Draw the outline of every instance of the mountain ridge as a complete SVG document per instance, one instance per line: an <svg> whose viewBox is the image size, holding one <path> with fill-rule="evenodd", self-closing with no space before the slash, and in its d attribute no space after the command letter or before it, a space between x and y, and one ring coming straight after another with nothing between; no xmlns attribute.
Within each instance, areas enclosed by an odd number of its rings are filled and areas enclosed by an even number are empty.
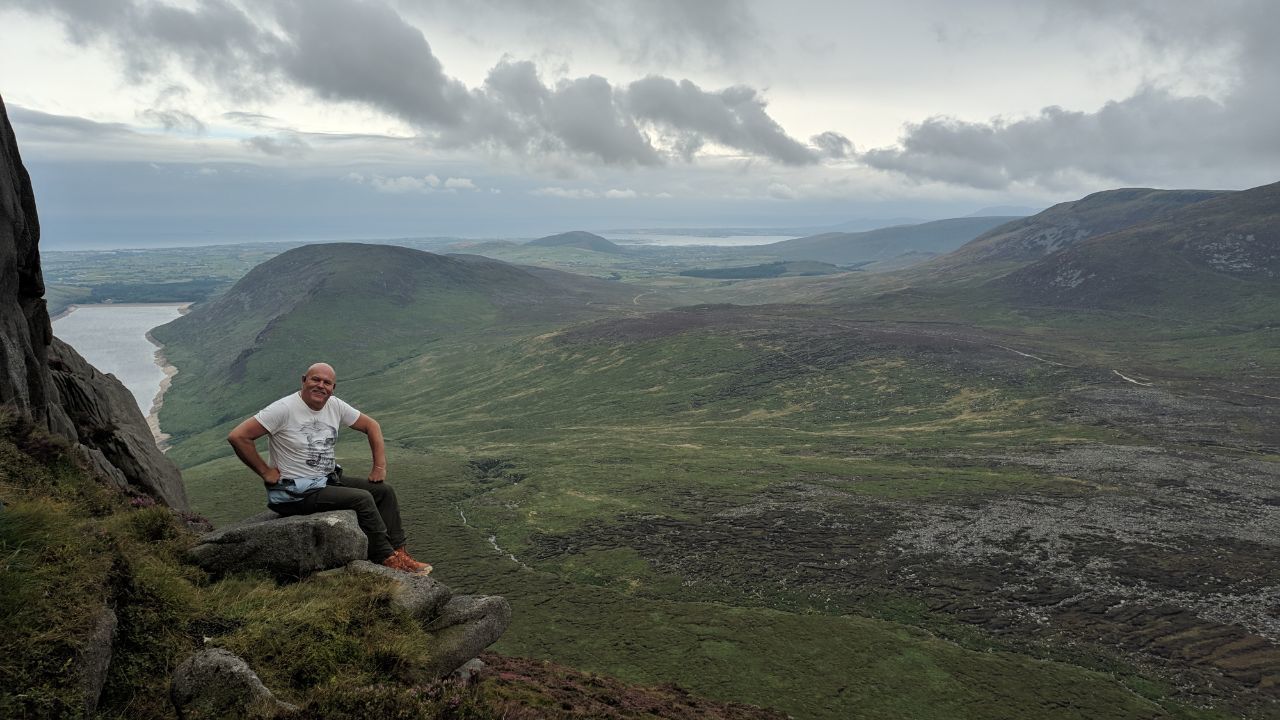
<svg viewBox="0 0 1280 720"><path fill-rule="evenodd" d="M768 244L755 249L788 260L811 260L843 265L888 261L908 253L928 253L925 258L954 250L993 228L1003 226L1015 217L987 217L955 218L911 225L902 225L853 233L837 232L825 233Z"/></svg>
<svg viewBox="0 0 1280 720"><path fill-rule="evenodd" d="M1197 311L1223 307L1224 301L1241 293L1280 296L1276 281L1280 273L1280 182L1217 196L1176 208L1164 210L1145 222L1086 238L993 281L995 286L1011 291L1020 301L1095 308L1182 307L1194 296Z"/></svg>

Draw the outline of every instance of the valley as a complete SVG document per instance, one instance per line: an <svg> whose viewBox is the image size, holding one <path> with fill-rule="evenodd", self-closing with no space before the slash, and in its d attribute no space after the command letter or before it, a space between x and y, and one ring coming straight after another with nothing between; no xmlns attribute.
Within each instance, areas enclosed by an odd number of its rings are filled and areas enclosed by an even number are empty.
<svg viewBox="0 0 1280 720"><path fill-rule="evenodd" d="M1271 187L1228 196L1158 196L1153 208L1126 192L1022 220L1001 225L956 252L899 269L751 278L691 277L687 269L770 267L766 248L674 248L615 251L591 238L569 238L588 246L500 244L463 250L536 263L515 266L471 254L441 255L387 245L334 244L287 249L156 334L179 371L160 416L196 508L220 524L258 511L258 486L225 448L228 427L292 388L296 364L323 357L339 367L340 395L383 423L390 445L391 478L401 489L414 552L431 560L444 581L509 597L517 619L495 649L644 683L674 682L698 695L777 708L798 717L1271 717L1280 699L1280 530L1280 349L1272 322L1280 297L1265 251L1243 265L1193 264L1196 238L1184 236L1174 261L1159 246L1115 256L1145 226L1200 207L1259 231L1280 205L1262 200L1263 211L1221 210L1233 198L1255 206ZM1160 292L1074 296L1037 272L1067 251L1083 264L1097 248L1113 273L1131 266ZM338 454L353 473L368 467L363 443L347 437ZM1075 227L1066 246L1030 243L1047 227Z"/></svg>

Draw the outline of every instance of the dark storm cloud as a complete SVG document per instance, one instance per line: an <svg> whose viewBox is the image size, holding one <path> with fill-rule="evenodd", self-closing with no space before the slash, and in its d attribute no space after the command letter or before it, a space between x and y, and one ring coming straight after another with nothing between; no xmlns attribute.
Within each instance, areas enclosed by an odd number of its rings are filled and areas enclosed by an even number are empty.
<svg viewBox="0 0 1280 720"><path fill-rule="evenodd" d="M1150 83L1123 100L1109 102L1093 113L1049 107L1032 116L1018 119L997 118L976 124L938 115L906 127L897 147L875 149L859 156L867 165L922 181L938 181L981 188L1002 189L1019 182L1050 188L1068 187L1080 177L1088 176L1126 183L1175 182L1213 168L1229 169L1256 177L1271 177L1280 161L1280 142L1275 141L1280 116L1280 47L1272 40L1273 29L1280 26L1280 3L1246 2L1201 7L1163 3L1109 3L1079 2L1058 9L1073 20L1089 19L1128 24L1149 45L1185 64L1225 51L1231 58L1227 90L1212 98Z"/></svg>
<svg viewBox="0 0 1280 720"><path fill-rule="evenodd" d="M595 75L544 85L532 63L501 61L480 88L470 89L446 74L424 35L385 2L369 0L271 0L255 7L261 18L226 0L201 0L186 8L127 0L18 2L29 10L59 17L76 41L106 40L114 45L135 77L159 71L167 63L181 64L236 98L258 98L275 91L281 84L298 86L325 100L362 103L398 117L430 138L451 146L490 145L532 155L559 153L621 165L657 165L665 158L646 132L656 133L680 154L691 158L707 140L750 154L792 165L817 163L820 153L788 136L768 114L764 100L754 89L740 85L712 93L687 82L652 76L622 89ZM736 0L696 3L661 0L652 20L679 36L693 35L725 55L734 47L727 38L750 36L746 5ZM157 107L147 117L167 127L189 125L181 109ZM559 14L578 8L584 23L605 17L593 3L548 3Z"/></svg>
<svg viewBox="0 0 1280 720"><path fill-rule="evenodd" d="M791 138L765 111L765 103L753 89L739 85L717 92L706 92L688 80L678 82L666 77L650 76L630 84L627 91L627 102L636 118L646 120L675 131L683 141L700 145L703 135L723 145L774 159L784 164L799 165L815 163L819 157L814 151Z"/></svg>

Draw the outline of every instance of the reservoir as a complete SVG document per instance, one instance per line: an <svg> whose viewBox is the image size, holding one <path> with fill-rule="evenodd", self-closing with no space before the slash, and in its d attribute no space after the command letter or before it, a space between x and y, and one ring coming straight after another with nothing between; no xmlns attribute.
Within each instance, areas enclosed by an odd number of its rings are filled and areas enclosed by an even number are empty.
<svg viewBox="0 0 1280 720"><path fill-rule="evenodd" d="M166 375L156 358L157 347L146 336L151 329L177 318L187 303L163 304L108 304L75 306L52 323L54 335L68 343L101 372L115 375L133 395L144 416L149 415Z"/></svg>

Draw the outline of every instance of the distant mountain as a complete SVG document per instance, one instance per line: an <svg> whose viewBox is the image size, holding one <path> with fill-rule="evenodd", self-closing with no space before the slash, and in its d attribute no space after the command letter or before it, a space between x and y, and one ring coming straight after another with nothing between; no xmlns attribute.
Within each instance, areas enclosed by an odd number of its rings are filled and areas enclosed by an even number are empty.
<svg viewBox="0 0 1280 720"><path fill-rule="evenodd" d="M1012 272L993 283L1025 302L1073 307L1176 310L1193 313L1218 312L1234 306L1256 306L1264 296L1272 308L1280 296L1280 182L1240 192L1203 194L1208 199L1163 211L1151 219L1114 232L1091 236ZM1179 200L1196 196L1194 191L1180 191Z"/></svg>
<svg viewBox="0 0 1280 720"><path fill-rule="evenodd" d="M753 249L788 260L811 260L843 265L848 265L890 260L909 253L924 260L933 255L917 255L921 253L936 254L950 252L995 227L1003 225L1016 218L1004 217L982 217L949 219L913 225L907 225L855 233L827 233L764 245Z"/></svg>
<svg viewBox="0 0 1280 720"><path fill-rule="evenodd" d="M920 218L902 217L894 218L856 218L829 226L815 229L805 234L820 234L814 230L825 232L834 232L853 233L899 226L919 224L924 221Z"/></svg>
<svg viewBox="0 0 1280 720"><path fill-rule="evenodd" d="M570 231L533 240L528 245L555 247L572 247L605 253L619 254L625 252L622 247L598 235L584 231Z"/></svg>

